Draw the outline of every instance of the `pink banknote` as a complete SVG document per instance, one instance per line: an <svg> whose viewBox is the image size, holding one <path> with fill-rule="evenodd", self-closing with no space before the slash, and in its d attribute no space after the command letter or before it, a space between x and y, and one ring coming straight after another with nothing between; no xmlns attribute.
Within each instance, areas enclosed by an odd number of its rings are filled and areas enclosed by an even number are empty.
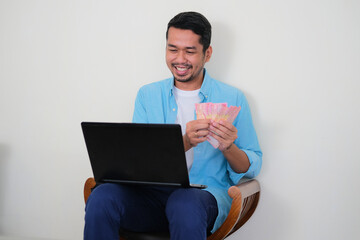
<svg viewBox="0 0 360 240"><path fill-rule="evenodd" d="M233 106L228 107L226 103L213 103L209 102L211 103L203 103L195 104L195 107L197 119L209 119L213 120L217 122L221 121L226 121L232 123L235 119L239 112L241 108L239 105L239 107ZM219 148L219 143L216 139L211 136L209 136L208 140L211 145L215 148Z"/></svg>

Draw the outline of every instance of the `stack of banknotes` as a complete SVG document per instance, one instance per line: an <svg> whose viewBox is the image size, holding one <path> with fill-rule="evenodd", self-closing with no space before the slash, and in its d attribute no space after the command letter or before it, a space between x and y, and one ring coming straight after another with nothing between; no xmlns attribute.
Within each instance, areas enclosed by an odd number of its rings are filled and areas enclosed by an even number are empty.
<svg viewBox="0 0 360 240"><path fill-rule="evenodd" d="M239 112L241 108L239 105L239 107L233 106L228 107L226 103L213 103L209 102L211 103L203 103L195 104L196 115L197 119L210 119L216 122L222 121L226 121L232 123L235 119ZM209 135L208 138L209 143L215 148L219 148L219 143L216 139Z"/></svg>

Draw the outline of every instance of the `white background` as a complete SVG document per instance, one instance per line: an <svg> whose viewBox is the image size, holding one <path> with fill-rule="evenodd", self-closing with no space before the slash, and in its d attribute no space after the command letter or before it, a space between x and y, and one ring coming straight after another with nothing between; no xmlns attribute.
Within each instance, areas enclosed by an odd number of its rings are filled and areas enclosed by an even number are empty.
<svg viewBox="0 0 360 240"><path fill-rule="evenodd" d="M253 217L231 239L267 239L284 240L325 239L360 239L360 213L360 150L360 96L360 1L344 0L202 1L188 0L176 1L116 0L88 0L50 1L0 0L0 235L45 239L82 239L84 208L82 189L85 179L92 174L80 127L80 121L106 121L127 122L131 120L136 92L141 85L171 76L165 64L165 32L168 21L179 12L193 10L203 13L213 25L213 56L207 68L212 77L242 89L248 98L263 154L263 168L258 178L262 187L261 201Z"/></svg>

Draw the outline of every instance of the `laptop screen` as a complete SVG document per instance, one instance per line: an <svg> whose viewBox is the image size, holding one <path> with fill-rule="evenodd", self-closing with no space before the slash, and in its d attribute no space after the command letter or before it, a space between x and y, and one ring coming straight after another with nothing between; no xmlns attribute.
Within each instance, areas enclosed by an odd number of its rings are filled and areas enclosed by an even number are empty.
<svg viewBox="0 0 360 240"><path fill-rule="evenodd" d="M94 176L96 182L111 182L160 185L189 187L189 181L180 124L148 124L126 123L108 123L82 122L82 127L89 156Z"/></svg>

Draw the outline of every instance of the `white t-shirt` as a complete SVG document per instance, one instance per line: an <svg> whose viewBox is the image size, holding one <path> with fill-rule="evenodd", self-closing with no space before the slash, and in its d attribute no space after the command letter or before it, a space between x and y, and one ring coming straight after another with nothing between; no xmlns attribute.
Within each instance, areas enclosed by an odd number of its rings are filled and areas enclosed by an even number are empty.
<svg viewBox="0 0 360 240"><path fill-rule="evenodd" d="M178 108L176 123L180 124L181 126L183 136L184 135L186 131L186 123L195 119L195 103L199 103L200 101L199 93L200 89L191 91L186 91L178 89L179 88L174 87L174 94ZM192 148L186 152L186 158L188 170L189 172L192 165L194 158L194 152Z"/></svg>

